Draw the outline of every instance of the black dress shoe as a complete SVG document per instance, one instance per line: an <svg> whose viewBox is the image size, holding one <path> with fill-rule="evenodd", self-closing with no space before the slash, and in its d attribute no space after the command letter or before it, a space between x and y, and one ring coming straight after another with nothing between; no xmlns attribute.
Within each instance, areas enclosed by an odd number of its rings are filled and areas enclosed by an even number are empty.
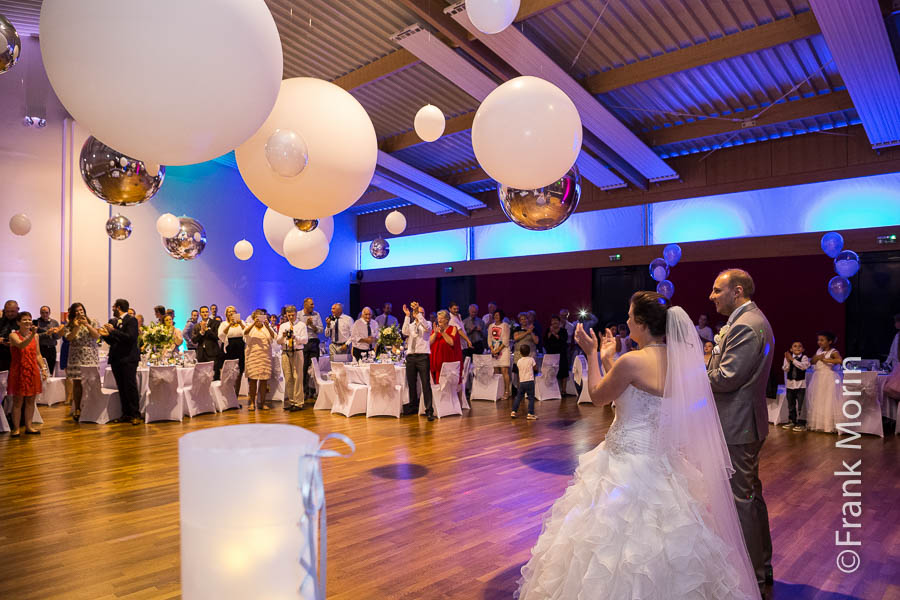
<svg viewBox="0 0 900 600"><path fill-rule="evenodd" d="M405 408L403 409L402 410L402 415L407 416L416 414L419 410L414 408L413 409L409 409Z"/></svg>
<svg viewBox="0 0 900 600"><path fill-rule="evenodd" d="M129 422L133 425L139 425L143 423L143 419L142 419L138 417L132 417Z"/></svg>
<svg viewBox="0 0 900 600"><path fill-rule="evenodd" d="M427 415L427 420L430 421L434 421L436 417L435 418L434 414L431 414Z"/></svg>

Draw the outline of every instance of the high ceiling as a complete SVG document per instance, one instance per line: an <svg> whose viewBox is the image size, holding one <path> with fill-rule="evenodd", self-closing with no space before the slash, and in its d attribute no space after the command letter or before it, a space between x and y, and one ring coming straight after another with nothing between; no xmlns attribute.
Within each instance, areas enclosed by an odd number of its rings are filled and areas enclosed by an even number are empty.
<svg viewBox="0 0 900 600"><path fill-rule="evenodd" d="M861 97L846 85L837 64L851 65L847 59L831 55L814 0L523 0L514 28L525 38L509 42L540 51L534 67L576 82L592 96L578 108L609 114L631 131L622 139L607 139L604 131L593 130L600 142L586 145L585 154L623 186L639 186L657 179L627 153L647 146L659 158L697 154L697 160L722 147L811 132L827 132L861 122L852 98ZM447 44L488 88L525 71L499 42L477 39L464 26L469 17L445 14L446 0L267 0L283 40L285 77L308 76L331 80L351 92L370 113L382 149L412 168L405 177L428 187L427 178L415 175L420 171L473 195L494 185L475 161L469 129L479 101L459 85L462 67L450 71L392 41L392 36L418 23L428 31L428 44ZM447 134L435 143L422 143L411 133L414 113L427 102L439 106L448 118ZM37 33L40 0L0 0L0 9L23 34ZM403 197L372 187L357 204L357 211L377 210L416 200L416 192ZM877 0L860 0L862 4L878 6Z"/></svg>

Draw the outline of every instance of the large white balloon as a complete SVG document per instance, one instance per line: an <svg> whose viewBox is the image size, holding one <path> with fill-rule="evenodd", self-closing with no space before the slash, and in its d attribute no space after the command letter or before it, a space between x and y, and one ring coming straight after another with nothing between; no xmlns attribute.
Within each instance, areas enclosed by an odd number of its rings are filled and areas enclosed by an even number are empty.
<svg viewBox="0 0 900 600"><path fill-rule="evenodd" d="M318 229L308 232L302 232L295 228L285 236L284 245L284 255L292 266L306 270L314 269L323 263L328 256L329 246L325 233Z"/></svg>
<svg viewBox="0 0 900 600"><path fill-rule="evenodd" d="M243 239L235 244L234 249L234 253L237 258L242 261L248 260L252 257L253 253L253 245L248 241Z"/></svg>
<svg viewBox="0 0 900 600"><path fill-rule="evenodd" d="M472 23L479 31L489 34L495 34L504 30L514 21L520 6L520 0L466 0L466 12Z"/></svg>
<svg viewBox="0 0 900 600"><path fill-rule="evenodd" d="M361 104L350 94L336 85L319 79L302 77L284 80L275 106L261 128L235 151L238 167L245 182L253 194L267 206L285 215L302 219L317 219L336 214L351 206L365 191L371 180L377 160L377 139L371 120ZM308 149L309 163L299 176L287 178L279 175L271 169L265 157L264 146L276 129L290 129L302 137Z"/></svg>
<svg viewBox="0 0 900 600"><path fill-rule="evenodd" d="M414 128L418 136L425 142L432 142L437 140L443 133L445 128L446 122L444 115L439 108L433 105L429 104L422 107L416 114L414 120Z"/></svg>
<svg viewBox="0 0 900 600"><path fill-rule="evenodd" d="M165 213L159 217L156 223L156 227L159 234L164 238L170 238L175 236L180 230L180 221L176 216L170 213Z"/></svg>
<svg viewBox="0 0 900 600"><path fill-rule="evenodd" d="M294 219L269 208L265 211L263 222L264 234L268 243L279 255L284 256L284 241L288 233L296 228L294 224ZM329 244L333 236L334 227L333 218L329 216L320 220L317 229L322 231L326 236Z"/></svg>
<svg viewBox="0 0 900 600"><path fill-rule="evenodd" d="M404 215L398 211L394 210L387 215L385 219L385 226L388 231L389 232L394 235L399 235L406 229L407 221Z"/></svg>
<svg viewBox="0 0 900 600"><path fill-rule="evenodd" d="M28 216L23 213L14 215L10 220L9 226L12 233L19 236L24 236L30 232L32 225Z"/></svg>
<svg viewBox="0 0 900 600"><path fill-rule="evenodd" d="M263 0L132 0L124 4L119 0L43 0L40 21L42 59L54 91L70 113L104 143L147 163L183 165L209 160L228 152L245 141L260 127L275 103L283 73L281 41L270 11ZM90 58L114 52L113 64L102 65Z"/></svg>
<svg viewBox="0 0 900 600"><path fill-rule="evenodd" d="M548 81L532 76L520 76L499 86L482 102L475 115L471 132L474 151L477 159L489 176L506 186L526 190L544 187L562 178L573 165L580 151L582 142L582 125L576 106L564 92Z"/></svg>

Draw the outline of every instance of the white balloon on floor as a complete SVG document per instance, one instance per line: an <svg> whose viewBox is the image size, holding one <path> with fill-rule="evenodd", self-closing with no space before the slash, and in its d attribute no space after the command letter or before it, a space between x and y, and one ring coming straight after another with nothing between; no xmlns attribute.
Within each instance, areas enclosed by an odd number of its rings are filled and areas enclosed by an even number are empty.
<svg viewBox="0 0 900 600"><path fill-rule="evenodd" d="M500 85L481 103L474 118L471 132L474 151L477 159L489 176L508 187L529 190L547 186L563 177L573 165L581 149L582 137L582 125L578 111L571 99L560 89L548 81L532 76L520 76Z"/></svg>
<svg viewBox="0 0 900 600"><path fill-rule="evenodd" d="M387 215L385 219L385 226L388 232L394 235L399 235L406 229L407 223L406 217L401 212L394 210Z"/></svg>
<svg viewBox="0 0 900 600"><path fill-rule="evenodd" d="M180 229L180 221L176 216L170 213L165 213L157 219L156 226L158 233L164 238L170 238L176 235Z"/></svg>
<svg viewBox="0 0 900 600"><path fill-rule="evenodd" d="M366 190L374 172L378 154L376 134L370 118L360 103L350 94L335 84L315 78L300 77L283 81L275 107L258 131L235 151L238 167L245 182L253 194L267 206L285 215L301 219L317 219L336 214L351 206ZM276 129L290 129L303 138L307 145L309 161L302 173L295 177L282 177L271 169L265 157L264 146Z"/></svg>
<svg viewBox="0 0 900 600"><path fill-rule="evenodd" d="M24 236L30 232L32 225L29 217L23 213L12 216L9 222L9 226L12 233L19 236Z"/></svg>
<svg viewBox="0 0 900 600"><path fill-rule="evenodd" d="M320 538L324 541L326 523L319 511L324 509L324 494L319 456L336 454L329 451L319 451L320 439L315 433L292 425L249 424L210 428L185 435L179 439L179 486L181 537L181 580L183 597L187 600L214 598L218 600L242 600L250 598L296 598L308 600L325 597L325 582L319 582L317 572L321 558L322 576L325 572L325 556L320 556Z"/></svg>
<svg viewBox="0 0 900 600"><path fill-rule="evenodd" d="M264 234L269 245L281 256L285 256L283 248L285 238L290 231L296 229L293 218L282 214L268 207L264 215L263 224ZM329 244L333 236L334 226L333 217L330 216L319 220L317 228L325 234Z"/></svg>
<svg viewBox="0 0 900 600"><path fill-rule="evenodd" d="M245 141L260 127L275 103L283 73L281 41L273 18L264 0L132 0L125 5L119 0L43 0L40 19L41 53L52 87L67 110L97 138L121 152L150 164L183 165L206 161L226 153ZM114 52L114 63L101 65L91 58Z"/></svg>
<svg viewBox="0 0 900 600"><path fill-rule="evenodd" d="M433 142L440 138L444 131L446 123L445 117L441 110L434 105L428 104L419 109L416 114L414 120L414 128L418 136L425 142Z"/></svg>
<svg viewBox="0 0 900 600"><path fill-rule="evenodd" d="M495 34L504 30L514 21L520 6L520 0L465 0L466 12L472 23L479 31L489 34Z"/></svg>
<svg viewBox="0 0 900 600"><path fill-rule="evenodd" d="M253 246L249 241L242 239L235 244L234 249L234 253L237 258L242 261L248 260L252 257L253 253Z"/></svg>
<svg viewBox="0 0 900 600"><path fill-rule="evenodd" d="M295 228L286 235L284 242L284 256L292 266L300 269L309 270L314 269L322 264L328 256L329 250L329 244L325 233L318 229L308 232L303 232Z"/></svg>

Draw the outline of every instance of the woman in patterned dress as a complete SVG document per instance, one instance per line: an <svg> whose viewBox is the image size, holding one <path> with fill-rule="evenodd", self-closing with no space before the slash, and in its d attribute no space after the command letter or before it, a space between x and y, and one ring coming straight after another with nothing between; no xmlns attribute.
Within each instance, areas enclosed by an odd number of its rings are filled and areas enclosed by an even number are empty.
<svg viewBox="0 0 900 600"><path fill-rule="evenodd" d="M81 412L81 403L83 394L82 379L82 368L96 368L99 364L99 349L97 341L99 337L99 324L94 320L88 318L82 303L76 302L69 307L67 324L64 333L64 338L69 342L68 359L66 370L66 377L71 386L73 406L72 415L74 421L78 422Z"/></svg>
<svg viewBox="0 0 900 600"><path fill-rule="evenodd" d="M17 319L19 330L10 333L11 359L8 381L8 394L14 397L11 436L17 438L20 434L20 426L23 414L22 409L24 403L24 417L26 434L40 434L39 430L34 429L32 421L35 409L35 397L42 392L41 371L38 361L39 357L37 336L31 313L24 311L18 314Z"/></svg>
<svg viewBox="0 0 900 600"><path fill-rule="evenodd" d="M265 410L270 409L265 403L268 390L268 381L272 373L272 344L276 335L264 312L259 309L253 312L250 324L244 329L245 343L245 365L249 388L249 411L258 408Z"/></svg>

